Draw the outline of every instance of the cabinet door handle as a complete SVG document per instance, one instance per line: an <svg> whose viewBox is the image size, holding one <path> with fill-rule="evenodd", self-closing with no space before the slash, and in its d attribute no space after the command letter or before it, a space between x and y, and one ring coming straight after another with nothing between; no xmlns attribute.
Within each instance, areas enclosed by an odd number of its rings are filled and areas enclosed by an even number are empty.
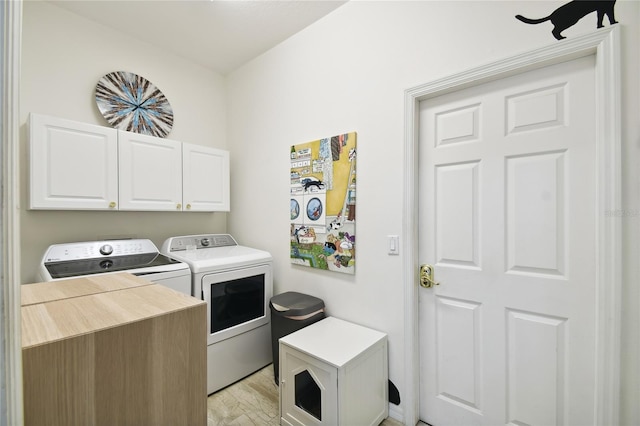
<svg viewBox="0 0 640 426"><path fill-rule="evenodd" d="M186 206L187 210L190 210L191 208L191 204L187 204Z"/></svg>
<svg viewBox="0 0 640 426"><path fill-rule="evenodd" d="M179 202L176 206L177 211L178 210L181 210L182 208L182 206Z"/></svg>
<svg viewBox="0 0 640 426"><path fill-rule="evenodd" d="M109 203L109 208L115 208L117 204L115 204L117 203L113 201Z"/></svg>

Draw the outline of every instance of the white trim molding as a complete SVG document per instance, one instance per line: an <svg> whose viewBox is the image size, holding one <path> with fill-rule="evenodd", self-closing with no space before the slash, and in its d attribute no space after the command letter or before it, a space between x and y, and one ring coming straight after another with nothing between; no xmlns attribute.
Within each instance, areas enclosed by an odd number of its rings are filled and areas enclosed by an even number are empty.
<svg viewBox="0 0 640 426"><path fill-rule="evenodd" d="M0 113L0 140L1 144L0 161L0 193L2 202L0 224L0 271L0 286L2 290L2 307L0 311L3 343L2 357L4 373L2 386L5 391L1 405L6 408L6 412L0 412L0 424L5 420L7 425L22 425L23 421L20 295L20 235L19 212L19 125L20 110L19 104L22 9L22 0L11 0L2 2L0 17L3 24L0 39L2 43L2 67L0 71L0 90L2 102Z"/></svg>
<svg viewBox="0 0 640 426"><path fill-rule="evenodd" d="M412 88L405 91L404 215L403 226L404 254L403 267L405 318L405 381L407 388L404 397L404 425L415 425L419 419L419 388L418 279L418 119L419 103L426 99L546 66L595 54L596 93L597 199L597 225L595 230L599 244L597 255L597 348L596 361L597 381L594 412L595 424L619 424L620 385L621 281L621 223L609 214L620 209L621 193L621 138L620 29L615 26L601 29L589 34L557 42L549 46L533 50Z"/></svg>

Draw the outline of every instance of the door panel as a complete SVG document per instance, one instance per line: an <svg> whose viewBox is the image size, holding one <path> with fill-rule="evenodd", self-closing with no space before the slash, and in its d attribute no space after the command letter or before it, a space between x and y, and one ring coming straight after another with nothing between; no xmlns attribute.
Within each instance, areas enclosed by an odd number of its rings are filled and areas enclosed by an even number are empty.
<svg viewBox="0 0 640 426"><path fill-rule="evenodd" d="M564 403L563 399L565 369L564 362L566 342L565 335L567 319L531 313L507 310L507 373L508 417L513 424L517 419L520 423L543 425L564 424ZM536 364L539 368L530 368Z"/></svg>
<svg viewBox="0 0 640 426"><path fill-rule="evenodd" d="M182 211L182 155L180 142L119 130L118 137L120 180L119 184L120 210L161 211Z"/></svg>
<svg viewBox="0 0 640 426"><path fill-rule="evenodd" d="M438 353L437 364L437 391L443 398L447 398L454 404L461 404L471 411L481 410L482 406L481 372L480 334L481 306L477 303L441 297L436 300L437 330L437 345L440 349Z"/></svg>
<svg viewBox="0 0 640 426"><path fill-rule="evenodd" d="M102 210L117 209L118 187L117 130L39 114L31 114L29 127L30 139L29 151L30 155L30 203L29 208L34 209L91 210Z"/></svg>
<svg viewBox="0 0 640 426"><path fill-rule="evenodd" d="M281 371L282 379L280 392L281 420L286 424L298 426L313 426L334 425L338 424L338 402L337 368L319 361L305 354L286 346L280 346L280 353ZM310 401L305 401L307 395L311 395Z"/></svg>
<svg viewBox="0 0 640 426"><path fill-rule="evenodd" d="M595 294L596 235L594 58L589 56L424 100L420 105L420 197L419 240L420 262L434 265L434 279L441 285L419 291L421 377L420 384L420 419L434 425L457 424L545 424L594 424L596 299Z"/></svg>
<svg viewBox="0 0 640 426"><path fill-rule="evenodd" d="M506 159L506 180L505 201L507 210L506 219L506 235L507 269L508 273L532 272L563 275L564 266L566 229L564 222L565 198L565 165L567 152L543 153ZM528 194L540 194L540 197L529 197Z"/></svg>
<svg viewBox="0 0 640 426"><path fill-rule="evenodd" d="M212 148L184 143L182 144L183 198L184 209L188 211L230 211L229 155L230 152Z"/></svg>
<svg viewBox="0 0 640 426"><path fill-rule="evenodd" d="M436 189L436 220L438 224L436 236L436 259L439 264L445 263L473 267L479 267L479 220L478 216L479 176L479 162L475 161L467 163L437 166L435 171Z"/></svg>

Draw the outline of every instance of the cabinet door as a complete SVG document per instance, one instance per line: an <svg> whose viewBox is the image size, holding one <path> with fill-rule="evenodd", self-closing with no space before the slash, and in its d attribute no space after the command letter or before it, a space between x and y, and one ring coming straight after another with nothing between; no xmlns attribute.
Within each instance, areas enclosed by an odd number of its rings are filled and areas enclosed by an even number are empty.
<svg viewBox="0 0 640 426"><path fill-rule="evenodd" d="M30 136L30 209L57 209L100 210L117 209L118 192L117 131L114 129L31 113L29 126Z"/></svg>
<svg viewBox="0 0 640 426"><path fill-rule="evenodd" d="M229 151L183 143L183 194L184 210L191 211L230 211L229 157Z"/></svg>
<svg viewBox="0 0 640 426"><path fill-rule="evenodd" d="M281 420L283 424L295 426L313 426L334 425L338 424L338 374L336 368L308 355L280 343L280 378L281 382L279 388Z"/></svg>
<svg viewBox="0 0 640 426"><path fill-rule="evenodd" d="M118 135L119 159L119 182L120 210L157 211L182 211L182 155L180 142L119 130Z"/></svg>

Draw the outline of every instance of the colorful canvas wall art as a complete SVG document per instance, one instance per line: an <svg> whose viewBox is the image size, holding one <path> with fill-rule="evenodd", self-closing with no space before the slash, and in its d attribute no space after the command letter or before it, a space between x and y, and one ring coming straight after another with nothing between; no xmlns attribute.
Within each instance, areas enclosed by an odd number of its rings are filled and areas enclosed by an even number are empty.
<svg viewBox="0 0 640 426"><path fill-rule="evenodd" d="M352 132L292 146L290 152L290 173L291 177L290 194L290 256L292 264L349 274L355 274L356 251L356 133Z"/></svg>

